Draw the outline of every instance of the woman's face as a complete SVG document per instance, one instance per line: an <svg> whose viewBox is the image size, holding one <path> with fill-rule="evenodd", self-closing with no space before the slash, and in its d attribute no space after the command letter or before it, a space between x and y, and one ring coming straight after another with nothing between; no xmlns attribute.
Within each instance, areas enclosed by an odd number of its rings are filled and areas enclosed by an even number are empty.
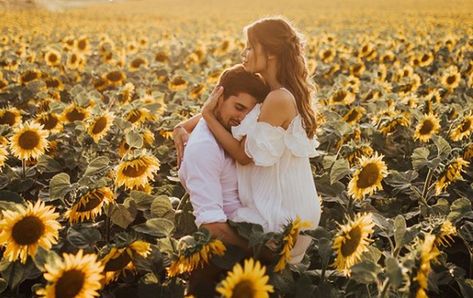
<svg viewBox="0 0 473 298"><path fill-rule="evenodd" d="M241 55L242 59L242 63L246 71L254 73L259 73L266 69L267 61L266 56L264 53L262 46L258 43L252 44L247 40L245 49L242 51Z"/></svg>

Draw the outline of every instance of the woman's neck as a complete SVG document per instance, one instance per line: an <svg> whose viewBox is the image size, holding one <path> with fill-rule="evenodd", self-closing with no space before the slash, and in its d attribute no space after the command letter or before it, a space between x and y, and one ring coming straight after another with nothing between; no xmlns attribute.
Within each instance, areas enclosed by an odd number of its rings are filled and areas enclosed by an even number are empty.
<svg viewBox="0 0 473 298"><path fill-rule="evenodd" d="M277 77L276 65L274 64L269 64L267 68L267 69L260 73L272 91L280 88L284 86L278 81Z"/></svg>

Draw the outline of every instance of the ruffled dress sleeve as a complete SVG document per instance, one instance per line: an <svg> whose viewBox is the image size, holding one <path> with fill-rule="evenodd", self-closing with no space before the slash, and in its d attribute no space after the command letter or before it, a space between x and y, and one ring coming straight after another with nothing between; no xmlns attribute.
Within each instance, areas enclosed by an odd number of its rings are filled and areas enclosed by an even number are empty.
<svg viewBox="0 0 473 298"><path fill-rule="evenodd" d="M232 133L235 138L240 140L246 135L245 146L245 152L254 162L258 166L271 166L278 162L284 152L285 148L284 140L285 130L280 127L276 127L266 122L258 122L258 118L260 111L260 104L258 104L253 109L238 126L232 128Z"/></svg>
<svg viewBox="0 0 473 298"><path fill-rule="evenodd" d="M298 114L293 120L289 126L285 135L284 141L287 147L291 152L294 155L298 157L314 157L320 155L320 152L316 150L320 143L318 141L315 136L312 139L308 138L305 130L302 125L302 120Z"/></svg>

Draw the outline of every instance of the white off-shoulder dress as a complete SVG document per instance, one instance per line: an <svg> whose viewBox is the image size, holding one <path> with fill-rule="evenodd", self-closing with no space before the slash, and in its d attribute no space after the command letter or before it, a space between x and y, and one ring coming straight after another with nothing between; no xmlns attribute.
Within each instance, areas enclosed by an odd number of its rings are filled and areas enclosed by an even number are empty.
<svg viewBox="0 0 473 298"><path fill-rule="evenodd" d="M302 120L299 114L294 118L286 130L280 127L276 127L266 122L257 122L262 104L257 104L238 126L232 127L232 135L240 141L246 135L245 152L254 162L247 165L237 164L238 189L241 202L243 206L236 211L231 219L237 222L248 222L261 224L265 232L280 232L285 224L299 216L303 220L311 221L313 229L319 224L321 212L321 205L316 190L309 160L318 154L316 148L318 144L317 140L308 138L302 124ZM300 235L292 252L291 263L297 263L301 261L307 248L311 242L311 237Z"/></svg>

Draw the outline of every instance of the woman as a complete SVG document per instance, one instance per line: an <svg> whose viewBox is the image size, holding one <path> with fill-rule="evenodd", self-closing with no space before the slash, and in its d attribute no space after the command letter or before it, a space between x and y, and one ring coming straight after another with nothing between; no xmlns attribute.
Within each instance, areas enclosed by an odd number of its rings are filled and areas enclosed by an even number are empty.
<svg viewBox="0 0 473 298"><path fill-rule="evenodd" d="M244 207L238 210L232 220L240 222L249 222L261 224L266 232L280 232L283 225L299 216L303 220L311 221L313 229L319 224L321 209L312 174L309 158L315 156L317 143L315 139L316 122L314 112L311 107L311 92L315 89L309 80L301 38L294 28L283 18L264 18L246 27L247 45L242 53L243 65L247 71L260 74L270 87L271 91L262 104L258 104L238 126L232 128L232 133L226 130L215 117L213 110L217 105L223 91L221 87L217 88L204 105L202 114L214 136L222 146L237 162L238 188L240 199ZM309 236L299 236L292 253L292 263L300 262L311 240ZM181 128L175 135L176 139L186 141L187 135ZM177 141L178 158L182 157L182 144Z"/></svg>

